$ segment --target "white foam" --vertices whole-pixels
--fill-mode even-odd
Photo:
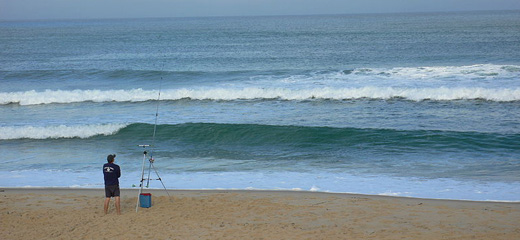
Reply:
[[[510,77],[517,76],[520,71],[520,66],[485,64],[476,64],[478,65],[460,66],[448,66],[414,67],[399,67],[386,69],[384,68],[362,69],[355,69],[352,74],[367,75],[389,76],[401,78],[416,79],[438,79],[449,78],[464,79],[487,78],[493,78],[497,76],[504,77]]]
[[[114,101],[118,102],[129,101],[145,101],[155,99],[157,96],[157,91],[147,91],[140,89],[134,89],[130,90],[74,90],[70,91],[62,90],[47,90],[39,92],[34,90],[22,92],[18,92],[0,93],[0,104],[4,104],[17,103],[21,105],[34,105],[39,104],[62,103],[70,103],[91,101],[94,102],[109,102]]]
[[[481,65],[461,66],[409,67],[391,68],[361,68],[346,72],[341,71],[333,72],[320,72],[298,75],[265,75],[255,76],[248,80],[214,84],[208,84],[203,87],[198,86],[163,90],[161,94],[161,100],[193,99],[198,100],[221,100],[230,101],[244,99],[271,99],[294,100],[319,99],[333,99],[337,100],[365,98],[376,99],[402,98],[417,101],[429,99],[436,100],[481,99],[492,101],[520,101],[520,66],[510,65],[479,64]],[[57,90],[9,92],[0,92],[0,104],[16,103],[22,105],[29,105],[59,103],[94,102],[139,102],[157,99],[158,90],[144,90],[140,88],[125,90]]]
[[[372,87],[370,87],[372,86],[355,88],[336,88],[328,87],[304,89],[270,88],[259,88],[255,87],[243,88],[206,88],[190,89],[186,88],[165,90],[161,93],[161,100],[178,100],[182,99],[203,100],[222,100],[226,101],[241,100],[266,99],[295,100],[324,99],[338,100],[367,98],[372,99],[384,99],[401,98],[414,101],[431,100],[444,100],[481,99],[491,101],[520,101],[520,88],[493,88],[469,87],[449,88],[445,87],[431,88]],[[18,103],[22,105],[84,102],[88,101],[97,102],[139,102],[157,99],[157,91],[150,90],[134,89],[132,90],[110,90],[104,91],[98,90],[50,91],[39,92],[33,91],[9,93],[0,93],[0,104]]]
[[[439,199],[447,199],[489,201],[520,202],[520,187],[517,182],[506,183],[502,182],[491,182],[467,180],[394,177],[388,176],[374,176],[352,175],[344,173],[307,172],[194,172],[170,173],[161,171],[161,178],[168,189],[230,189],[312,191],[324,192],[347,193]],[[21,187],[25,186],[44,187],[102,187],[102,180],[94,169],[90,168],[86,171],[51,171],[38,169],[21,171],[0,171],[0,181],[3,187]],[[141,172],[128,169],[129,166],[122,162],[121,167],[127,169],[119,181],[123,188],[128,188],[138,184]],[[160,182],[153,182],[149,187],[159,189],[163,187]],[[56,179],[68,179],[71,181],[56,181]],[[444,191],[447,187],[454,189],[454,191]],[[12,178],[15,174],[18,178]]]
[[[342,88],[346,86],[357,87],[373,86],[376,87],[405,87],[414,86],[422,88],[427,87],[433,88],[442,86],[449,87],[476,87],[495,88],[504,86],[515,87],[520,87],[520,83],[516,81],[520,76],[520,66],[514,65],[507,65],[479,64],[481,65],[460,66],[407,67],[383,68],[360,68],[349,71],[316,72],[303,75],[277,76],[272,76],[268,75],[262,76],[256,76],[251,79],[251,83],[259,84],[267,86],[312,86],[327,86],[337,88]]]
[[[29,139],[72,138],[87,138],[98,135],[111,135],[128,125],[124,124],[99,124],[97,125],[88,125],[68,126],[64,125],[50,126],[23,126],[15,127],[11,126],[7,127],[0,127],[0,140],[25,139],[23,138]]]

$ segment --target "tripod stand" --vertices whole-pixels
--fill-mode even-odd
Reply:
[[[148,188],[150,180],[159,180],[167,194],[171,201],[171,197],[161,178],[154,165],[153,166],[154,160],[151,156],[148,160],[149,161],[148,172],[148,177],[146,178],[144,177],[145,171],[145,164],[147,157],[148,152],[145,150],[143,153],[142,171],[140,183],[140,188],[139,193],[137,197],[136,212],[138,212],[140,198],[139,198],[143,190],[145,180],[147,181],[146,186]],[[157,176],[157,178],[151,179],[150,176],[152,168]],[[145,148],[151,146],[149,145],[138,145],[141,147]]]

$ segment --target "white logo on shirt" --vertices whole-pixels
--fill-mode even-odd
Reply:
[[[105,167],[104,169],[106,173],[110,173],[114,171],[114,168],[110,167]]]

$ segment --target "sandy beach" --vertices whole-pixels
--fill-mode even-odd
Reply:
[[[1,188],[0,239],[7,239],[278,239],[520,239],[520,203],[457,201],[311,192],[281,191],[173,190],[169,191],[171,197],[167,197],[165,190],[146,190],[152,194],[152,208],[142,208],[136,213],[137,190],[122,189],[122,215],[116,215],[112,200],[109,215],[103,213],[104,189],[34,188]]]

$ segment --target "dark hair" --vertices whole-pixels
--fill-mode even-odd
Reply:
[[[114,161],[114,158],[117,156],[115,154],[111,154],[107,156],[107,162],[110,163]]]

